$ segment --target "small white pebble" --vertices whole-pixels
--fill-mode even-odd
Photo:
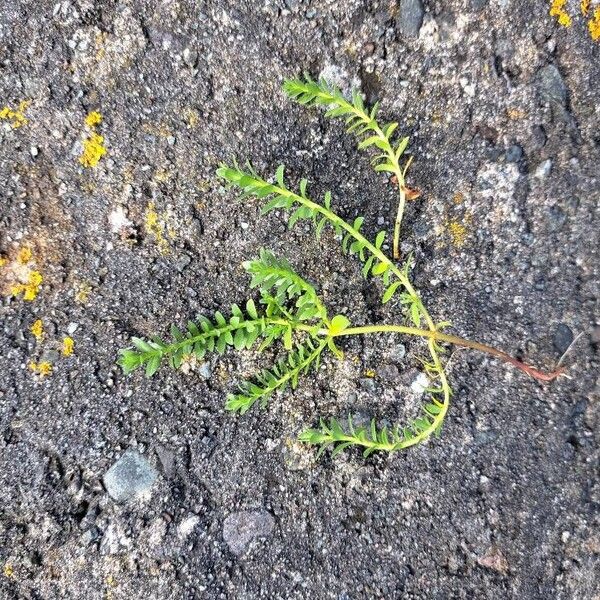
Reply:
[[[429,385],[429,379],[425,373],[420,373],[411,384],[411,391],[416,394],[423,394]]]
[[[36,157],[38,154],[38,148],[35,146],[31,146],[30,149],[30,153],[32,157]]]
[[[247,230],[249,226],[250,225],[246,222],[241,222],[240,225],[243,230]]]

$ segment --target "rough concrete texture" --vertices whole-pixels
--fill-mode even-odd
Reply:
[[[599,595],[598,375],[600,340],[598,295],[600,43],[593,42],[574,2],[572,27],[560,27],[543,1],[426,0],[418,35],[405,37],[418,23],[399,24],[400,5],[393,1],[67,1],[3,2],[0,12],[0,102],[15,111],[22,100],[25,123],[14,117],[0,121],[0,250],[7,261],[1,269],[0,472],[0,597],[41,599],[226,598],[440,598],[594,599]],[[237,202],[213,175],[218,162],[236,154],[267,175],[285,161],[291,183],[306,175],[316,197],[331,188],[334,206],[343,216],[365,215],[365,232],[391,227],[396,206],[393,188],[337,123],[287,101],[279,89],[283,79],[303,72],[334,74],[346,88],[357,82],[369,103],[380,98],[384,117],[399,121],[415,157],[408,183],[424,193],[407,207],[402,250],[416,253],[414,278],[435,320],[451,320],[456,333],[494,344],[537,365],[551,368],[577,332],[586,332],[566,359],[569,377],[544,386],[485,356],[465,351],[455,353],[448,368],[455,395],[442,436],[408,452],[363,460],[357,452],[315,462],[312,452],[293,442],[298,431],[325,415],[405,419],[414,409],[418,343],[385,335],[344,342],[345,361],[329,360],[297,389],[238,419],[223,411],[224,398],[240,377],[251,375],[267,357],[233,352],[183,373],[164,369],[149,381],[137,373],[124,378],[114,361],[132,335],[167,334],[168,325],[246,300],[248,280],[239,265],[263,246],[285,255],[319,287],[332,311],[345,312],[355,324],[403,320],[398,305],[381,306],[374,283],[362,279],[355,261],[341,256],[338,241],[328,232],[318,244],[308,224],[286,232],[281,214],[261,219],[256,201]],[[127,448],[141,453],[160,473],[148,496],[122,505],[111,499],[101,481]],[[241,552],[232,552],[222,529],[233,518],[238,532],[253,529],[244,516],[270,514]],[[32,269],[44,277],[33,302],[9,295],[10,285],[28,284]],[[87,168],[78,160],[93,134],[104,138],[88,149],[98,165]],[[41,318],[45,335],[37,342],[29,327]],[[71,357],[61,354],[63,337],[75,340]],[[103,121],[85,126],[86,115],[99,111]],[[47,377],[31,370],[51,362]]]

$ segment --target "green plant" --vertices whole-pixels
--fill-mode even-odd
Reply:
[[[562,370],[546,373],[532,367],[495,348],[445,333],[448,322],[434,322],[410,280],[412,260],[409,256],[401,267],[397,265],[382,251],[386,233],[381,230],[372,242],[360,232],[364,218],[358,217],[350,224],[331,210],[331,192],[326,192],[321,204],[307,196],[307,179],[301,179],[297,192],[290,189],[284,180],[284,167],[279,165],[272,183],[263,179],[249,165],[244,170],[234,162],[233,166],[221,165],[216,174],[229,184],[242,189],[242,198],[255,197],[263,201],[262,214],[279,208],[285,211],[290,229],[299,220],[309,220],[315,225],[317,237],[327,225],[341,238],[342,251],[359,259],[364,277],[374,277],[381,286],[383,304],[396,300],[409,324],[380,324],[353,326],[345,315],[330,316],[314,287],[295,272],[289,263],[266,250],[261,250],[259,257],[243,264],[251,279],[250,287],[258,290],[258,305],[250,298],[243,309],[233,304],[229,318],[217,311],[212,318],[202,317],[188,323],[184,332],[173,325],[169,342],[155,336],[148,340],[132,337],[133,348],[122,350],[119,362],[126,374],[142,366],[151,377],[165,360],[177,369],[190,354],[202,359],[209,352],[223,353],[228,347],[251,349],[260,339],[259,351],[277,342],[282,344],[286,355],[254,378],[241,384],[238,393],[229,395],[225,406],[229,410],[244,413],[257,402],[264,406],[274,392],[296,387],[299,377],[318,366],[325,352],[343,358],[335,342],[345,336],[392,332],[425,339],[428,355],[419,359],[428,378],[427,398],[418,417],[403,426],[379,427],[374,418],[368,427],[355,425],[349,417],[345,425],[334,418],[320,421],[319,427],[303,431],[300,441],[320,446],[320,452],[332,445],[334,455],[351,446],[362,447],[365,457],[375,451],[393,451],[413,446],[440,432],[452,394],[441,358],[446,343],[480,350],[507,362],[540,381],[552,381]],[[351,127],[359,117],[364,123],[357,131],[379,131],[386,141],[381,143],[371,142],[384,150],[387,158],[380,158],[378,164],[395,173],[405,140],[394,148],[389,139],[394,127],[380,127],[375,120],[376,109],[368,113],[368,123],[364,121],[366,113],[358,94],[354,94],[352,104],[345,101],[339,92],[324,82],[317,83],[308,79],[285,82],[284,90],[304,104],[315,103],[330,105],[329,115],[345,115],[351,110],[356,117],[349,116]]]

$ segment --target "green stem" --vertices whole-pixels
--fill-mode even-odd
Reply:
[[[335,336],[368,334],[373,333],[393,332],[398,333],[426,338],[431,342],[445,342],[462,347],[474,349],[486,353],[512,365],[536,379],[540,381],[551,381],[559,376],[565,370],[560,368],[550,372],[545,372],[535,368],[522,362],[503,351],[497,349],[482,343],[476,342],[452,335],[447,334],[434,330],[426,330],[412,327],[397,325],[373,325],[348,328],[333,335]]]

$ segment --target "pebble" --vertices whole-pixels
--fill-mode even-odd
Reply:
[[[389,381],[393,381],[397,379],[399,375],[399,371],[398,367],[394,364],[382,364],[378,370],[378,375],[384,380]]]
[[[209,362],[205,362],[198,368],[198,372],[201,377],[207,380],[211,378],[212,372],[211,366]]]
[[[428,377],[425,373],[419,373],[412,383],[410,387],[412,392],[419,395],[424,393],[426,389],[430,384]]]
[[[103,481],[109,495],[117,502],[124,502],[141,496],[147,494],[155,481],[157,477],[157,473],[153,466],[141,455],[136,451],[132,450],[128,450],[117,460],[107,472]]]
[[[391,358],[397,361],[400,361],[405,357],[406,353],[406,348],[404,344],[400,343],[399,343],[394,346],[391,354]]]
[[[177,529],[178,535],[181,539],[188,537],[193,530],[198,524],[200,522],[200,518],[196,515],[191,515],[184,519],[179,525]]]
[[[564,354],[567,350],[573,341],[574,337],[572,330],[565,323],[560,323],[557,327],[553,337],[553,345],[556,350],[560,355]]]
[[[520,145],[514,144],[507,149],[506,154],[506,158],[507,162],[518,162],[522,158],[523,154],[523,150]]]
[[[367,392],[373,393],[376,389],[376,384],[374,380],[375,379],[370,378],[366,377],[368,378],[361,378],[359,381],[359,385],[361,389]]]
[[[194,67],[197,61],[198,55],[196,51],[186,47],[183,51],[183,59],[186,64],[191,67]]]
[[[546,177],[550,174],[552,167],[552,159],[548,159],[539,164],[534,173],[535,177],[541,179]]]
[[[498,548],[492,547],[488,551],[483,557],[477,559],[478,564],[491,570],[499,573],[503,575],[507,574],[509,570],[509,564],[502,552]]]
[[[401,0],[397,20],[397,27],[404,36],[411,38],[416,38],[419,34],[423,22],[424,12],[423,4],[421,0]]]
[[[183,271],[188,267],[191,262],[191,258],[188,254],[182,253],[177,260],[175,264],[177,271],[181,273]]]
[[[532,130],[532,134],[533,148],[538,150],[544,147],[547,141],[547,136],[544,129],[543,125],[535,125]]]
[[[541,69],[538,73],[537,87],[542,97],[553,102],[565,106],[567,98],[567,88],[559,69],[553,64],[549,64]]]
[[[567,220],[567,216],[561,208],[557,206],[551,206],[548,212],[548,227],[549,231],[553,233],[558,232],[563,228]]]
[[[263,510],[249,510],[231,513],[225,520],[223,526],[223,539],[231,551],[237,556],[242,555],[250,546],[255,539],[262,537],[267,537],[271,532],[275,525],[275,520],[267,511]]]

